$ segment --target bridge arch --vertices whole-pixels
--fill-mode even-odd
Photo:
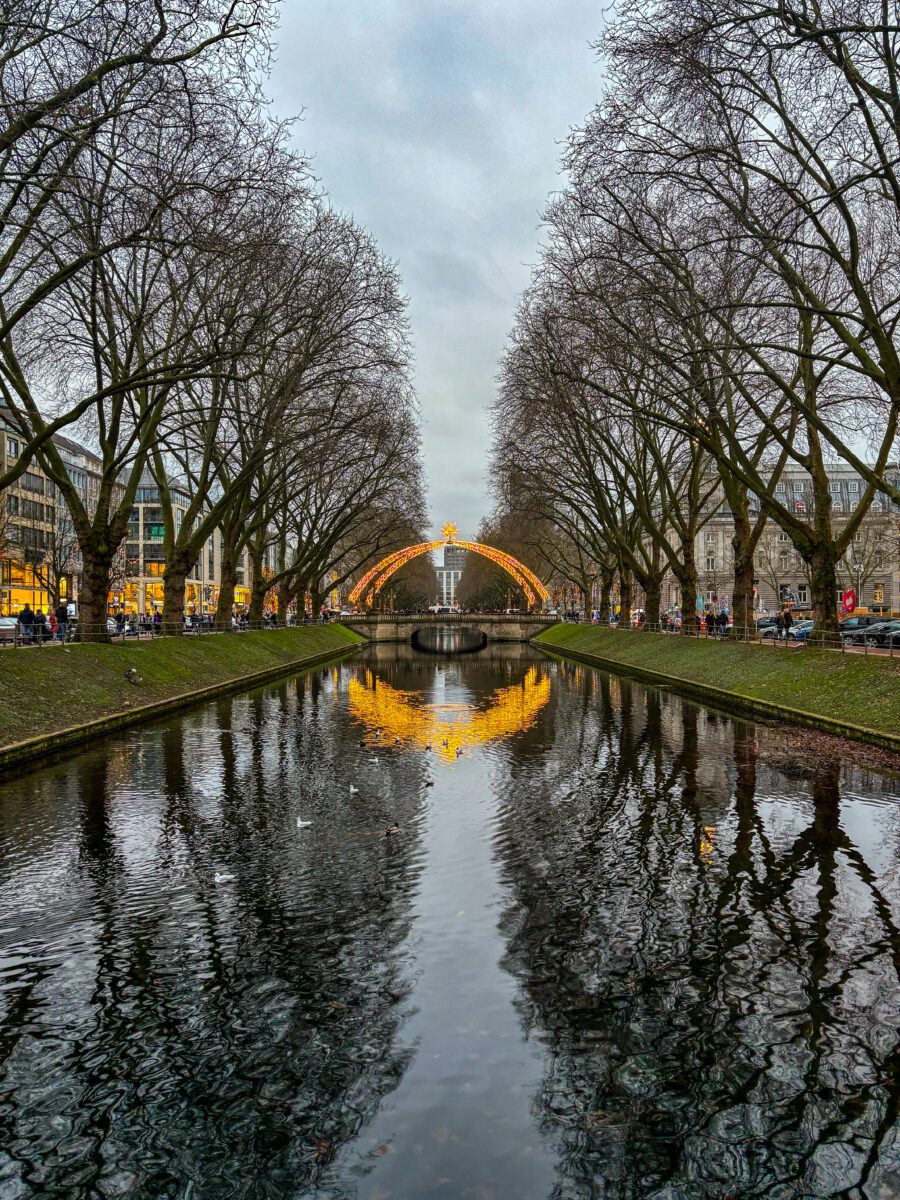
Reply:
[[[534,605],[538,598],[545,601],[549,598],[549,593],[537,576],[518,560],[506,553],[481,543],[467,541],[457,538],[455,525],[449,524],[442,529],[442,539],[412,545],[385,557],[362,577],[350,594],[350,603],[357,604],[363,598],[365,605],[371,605],[375,597],[394,573],[411,560],[451,543],[467,550],[484,556],[506,571],[524,592],[529,605]]]

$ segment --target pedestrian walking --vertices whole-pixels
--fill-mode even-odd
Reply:
[[[46,614],[39,607],[34,613],[33,619],[34,639],[40,644],[48,640],[51,636]]]
[[[154,634],[159,634],[161,631],[162,620],[160,612],[157,610],[153,612],[152,625],[152,630]]]
[[[728,629],[728,613],[723,609],[717,616],[716,621],[719,636],[723,638],[727,637]]]
[[[18,617],[23,642],[29,643],[33,640],[34,634],[34,613],[27,601]]]
[[[64,643],[67,639],[68,623],[69,618],[68,613],[68,607],[66,603],[62,602],[56,606],[54,612],[56,623],[56,632],[59,641]]]
[[[783,617],[784,636],[786,640],[790,640],[793,623],[792,615],[790,609],[785,609]]]
[[[705,622],[707,637],[715,636],[716,630],[716,626],[715,617],[711,609],[706,613]]]
[[[784,614],[780,610],[776,617],[776,635],[778,639],[783,639],[785,630],[784,621]]]

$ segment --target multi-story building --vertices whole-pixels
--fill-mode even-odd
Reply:
[[[121,596],[114,596],[114,602],[121,603],[126,612],[148,614],[162,608],[165,561],[164,539],[165,527],[159,489],[151,474],[146,473],[140,481],[131,515],[125,550],[124,587]],[[218,601],[221,579],[221,566],[224,546],[221,534],[217,529],[209,537],[185,585],[185,610],[189,615],[214,612]],[[250,568],[248,552],[244,550],[238,567],[234,607],[241,612],[250,602]],[[170,479],[169,490],[176,532],[180,530],[191,501],[186,486]]]
[[[455,606],[456,600],[456,590],[464,567],[467,551],[451,543],[447,543],[443,549],[443,563],[435,569],[438,578],[439,604],[447,606]]]
[[[82,566],[78,543],[66,505],[53,483],[35,463],[0,495],[0,615],[16,614],[28,603],[34,609],[49,609],[58,598],[77,603]],[[112,565],[109,602],[111,611],[121,607],[131,613],[151,613],[163,604],[164,526],[158,487],[148,474],[141,481],[130,518],[128,534]],[[185,610],[190,614],[213,612],[218,601],[223,547],[221,533],[213,531],[186,583]],[[94,512],[99,496],[102,463],[95,454],[70,439],[57,435],[54,440],[69,476],[88,512]],[[0,413],[0,468],[6,469],[18,459],[22,441]],[[239,613],[250,604],[250,564],[246,550],[238,566],[235,605]],[[175,525],[179,529],[190,501],[186,489],[173,482],[170,488]],[[121,502],[121,489],[112,502]]]
[[[18,612],[27,602],[33,609],[50,607],[51,599],[46,563],[53,548],[56,517],[55,487],[35,465],[24,472],[0,496],[0,615],[10,615]],[[0,469],[8,469],[18,460],[21,450],[21,438],[0,416]]]
[[[878,493],[838,566],[838,596],[852,586],[856,591],[858,605],[874,612],[900,612],[900,507],[893,505],[887,496]],[[810,603],[811,593],[806,567],[787,534],[770,519],[757,546],[754,563],[754,606],[757,611],[772,611],[787,603],[802,607]],[[699,578],[700,603],[705,607],[717,607],[730,602],[733,584],[732,517],[720,489],[713,499],[715,511],[696,538],[695,552]],[[840,464],[828,469],[833,519],[836,529],[852,514],[865,490],[865,483],[851,466]],[[812,509],[811,478],[800,470],[787,470],[774,490],[778,499],[800,515],[808,515]],[[662,600],[670,607],[680,606],[680,594],[674,577],[667,578]],[[900,468],[894,466],[887,474],[895,484],[900,480]]]

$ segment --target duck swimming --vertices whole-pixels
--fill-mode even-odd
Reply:
[[[399,834],[401,831],[399,824],[395,822],[384,831],[383,838],[385,838]]]

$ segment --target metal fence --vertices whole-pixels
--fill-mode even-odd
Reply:
[[[38,648],[82,641],[95,643],[104,640],[117,644],[175,636],[198,637],[228,634],[237,635],[250,631],[267,631],[305,626],[321,626],[331,622],[320,619],[290,620],[287,624],[269,621],[236,621],[229,627],[217,628],[212,621],[186,621],[182,624],[156,624],[148,620],[128,621],[123,626],[111,620],[105,625],[86,625],[76,622],[69,622],[64,630],[52,630],[49,625],[23,625],[20,621],[14,626],[0,626],[0,647]]]
[[[696,629],[674,628],[665,622],[657,623],[643,623],[636,627],[610,624],[609,628],[624,635],[646,632],[660,633],[668,636],[687,637],[713,641],[749,643],[787,650],[798,651],[810,646],[845,653],[875,654],[879,656],[900,657],[900,630],[886,637],[883,642],[879,642],[876,635],[866,635],[865,628],[851,634],[837,635],[813,631],[801,634],[787,631],[770,635],[748,625],[740,627],[730,626],[708,630],[703,626]],[[576,621],[581,624],[590,624],[590,621]]]

